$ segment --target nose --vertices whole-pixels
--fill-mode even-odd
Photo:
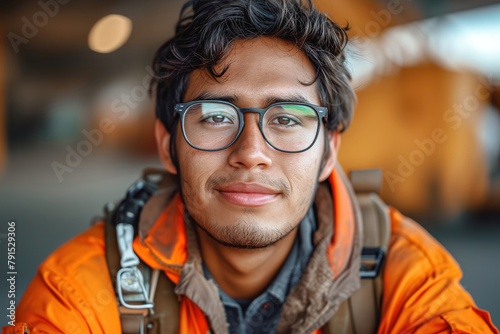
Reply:
[[[230,148],[232,151],[229,157],[229,164],[234,167],[251,169],[255,168],[264,169],[270,167],[272,164],[272,160],[269,154],[272,149],[266,142],[260,130],[258,123],[259,115],[255,113],[246,113],[243,115],[244,121],[244,127],[238,139]]]

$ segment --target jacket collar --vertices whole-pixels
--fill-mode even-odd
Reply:
[[[277,329],[277,333],[302,333],[311,332],[324,325],[334,314],[342,302],[348,298],[360,285],[360,279],[359,275],[362,231],[359,208],[353,198],[353,192],[340,167],[334,170],[328,181],[323,183],[318,187],[315,199],[315,206],[319,227],[314,236],[315,250],[300,281],[290,293],[283,306],[282,314]]]
[[[174,283],[178,283],[179,277],[182,271],[183,266],[186,262],[188,253],[186,231],[184,221],[184,206],[177,189],[175,176],[164,171],[160,173],[161,178],[157,192],[153,194],[145,205],[141,213],[138,226],[138,235],[135,239],[133,245],[134,250],[139,257],[147,264],[151,267],[164,270]]]

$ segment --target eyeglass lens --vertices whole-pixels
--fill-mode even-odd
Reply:
[[[237,110],[229,104],[209,102],[203,102],[190,105],[184,114],[184,129],[187,140],[195,147],[206,150],[215,150],[224,148],[232,142],[238,134],[240,120]],[[273,106],[266,111],[262,120],[262,132],[268,143],[277,149],[291,152],[304,150],[314,142],[318,128],[318,116],[315,110],[308,106],[300,105],[283,104]]]

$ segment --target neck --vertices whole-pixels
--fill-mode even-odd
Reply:
[[[279,271],[286,259],[292,247],[297,234],[297,227],[286,236],[271,246],[259,249],[242,249],[230,247],[220,244],[212,238],[204,231],[197,227],[203,261],[220,288],[231,297],[237,299],[253,299],[262,293],[267,288]]]

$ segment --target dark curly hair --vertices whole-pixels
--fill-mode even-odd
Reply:
[[[156,53],[153,61],[154,77],[151,83],[151,92],[156,88],[156,114],[174,139],[178,122],[174,117],[174,105],[183,101],[190,73],[197,68],[206,68],[215,80],[221,77],[227,69],[217,72],[216,66],[230,50],[233,41],[240,39],[252,39],[262,36],[275,37],[295,44],[309,59],[316,71],[316,78],[312,83],[317,82],[319,97],[322,105],[329,109],[327,128],[331,130],[336,129],[342,132],[348,127],[352,118],[356,98],[350,83],[351,76],[345,66],[344,49],[348,40],[346,30],[330,20],[326,15],[318,11],[310,0],[192,0],[184,5],[180,19],[176,27],[175,36],[162,45]],[[171,145],[171,151],[175,161],[175,151]]]

